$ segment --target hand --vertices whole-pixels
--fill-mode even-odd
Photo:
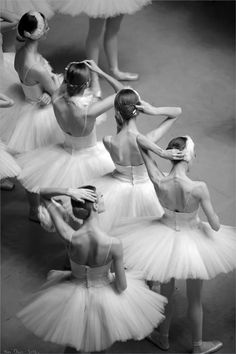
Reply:
[[[163,158],[171,160],[183,160],[184,156],[184,153],[181,151],[177,149],[170,149],[166,150],[163,150],[162,155]]]
[[[152,115],[156,114],[155,109],[157,108],[153,106],[152,105],[145,101],[141,100],[140,103],[140,104],[134,106],[141,112],[147,114]]]
[[[96,73],[100,75],[104,74],[103,73],[103,72],[94,61],[95,60],[85,60],[84,62],[91,71]]]
[[[91,202],[95,202],[97,198],[97,196],[95,192],[89,189],[83,188],[76,189],[70,188],[69,188],[68,192],[68,196],[69,196],[73,199],[82,202],[84,202],[84,200],[87,200]]]
[[[49,94],[45,93],[42,93],[44,94],[40,97],[39,102],[40,105],[45,106],[51,103],[51,96]]]
[[[54,83],[57,87],[58,89],[63,81],[63,75],[61,74],[55,74],[53,73],[52,72],[51,77]]]

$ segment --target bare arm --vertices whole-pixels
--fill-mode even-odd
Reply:
[[[210,225],[213,230],[218,231],[220,228],[220,223],[218,215],[215,212],[212,205],[210,197],[209,191],[206,184],[203,181],[200,186],[200,187],[197,188],[197,196],[198,196],[200,200],[200,204],[202,208],[202,209],[205,214]]]
[[[13,13],[8,11],[1,11],[1,19],[4,20],[0,22],[1,32],[7,32],[7,31],[15,29],[18,23],[19,19],[19,17]]]
[[[141,112],[148,115],[160,115],[167,116],[172,118],[176,118],[177,117],[182,113],[182,109],[179,107],[158,107],[154,106],[147,102],[143,100],[141,100],[139,105],[136,105],[136,108]]]
[[[50,96],[52,96],[54,92],[58,89],[58,85],[56,84],[55,80],[52,79],[46,70],[33,68],[31,71],[31,78],[40,84],[43,90],[43,91],[47,92]]]
[[[87,112],[87,117],[90,118],[96,118],[103,113],[112,108],[114,104],[115,94],[113,94],[101,100],[90,105]]]
[[[0,94],[0,107],[10,107],[14,105],[14,101],[12,99],[5,95],[1,93]]]
[[[69,242],[71,241],[72,233],[73,235],[74,231],[64,220],[62,215],[54,203],[47,200],[45,200],[44,203],[50,215],[54,225],[59,235],[64,241]]]
[[[84,188],[78,188],[80,189],[74,188],[41,188],[40,190],[40,194],[43,198],[47,200],[51,200],[51,198],[59,196],[67,196],[79,201],[83,201],[85,199],[90,201],[93,202],[96,200],[96,195],[92,190]]]
[[[118,240],[116,240],[116,245],[114,242],[112,246],[113,250],[113,268],[115,275],[115,284],[117,289],[120,293],[124,291],[127,287],[126,277],[124,268],[123,259],[123,250],[121,242]]]

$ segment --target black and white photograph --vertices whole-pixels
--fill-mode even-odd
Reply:
[[[235,0],[0,0],[1,17],[0,88],[0,155],[1,243],[1,325],[0,354],[149,353],[189,353],[198,354],[219,353],[236,354],[235,332],[236,278],[236,157],[235,44]]]

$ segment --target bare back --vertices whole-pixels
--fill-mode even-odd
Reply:
[[[110,136],[105,138],[104,141],[106,147],[109,152],[114,163],[124,166],[136,166],[140,165],[144,163],[137,144],[136,139],[138,132],[121,131],[120,133],[113,137]]]
[[[98,267],[104,265],[108,263],[112,260],[112,246],[113,242],[116,243],[116,240],[112,238],[107,236],[102,230],[97,228],[95,229],[89,228],[86,226],[82,226],[80,230],[73,233],[71,239],[68,249],[69,255],[72,261],[75,263],[92,267]]]
[[[82,101],[81,103],[78,96],[78,100],[67,99],[64,95],[59,95],[54,98],[53,103],[54,112],[58,123],[62,130],[66,133],[71,135],[75,137],[81,137],[89,135],[92,131],[95,125],[96,119],[91,118],[87,119],[87,115],[88,105],[83,104],[83,97],[81,97]]]
[[[193,181],[187,177],[182,177],[170,175],[165,177],[164,177],[159,181],[158,185],[154,184],[155,189],[160,202],[163,207],[170,210],[183,213],[191,213],[195,211],[199,208],[200,200],[198,196],[198,188],[201,184],[201,182]]]

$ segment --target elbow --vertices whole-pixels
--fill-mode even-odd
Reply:
[[[182,108],[180,107],[176,107],[175,110],[175,118],[178,118],[182,113]]]
[[[125,282],[119,283],[116,284],[117,291],[120,293],[124,292],[126,290],[127,286],[126,280]]]
[[[219,218],[216,214],[216,221],[215,219],[211,226],[214,231],[219,231],[220,227],[220,223]]]

